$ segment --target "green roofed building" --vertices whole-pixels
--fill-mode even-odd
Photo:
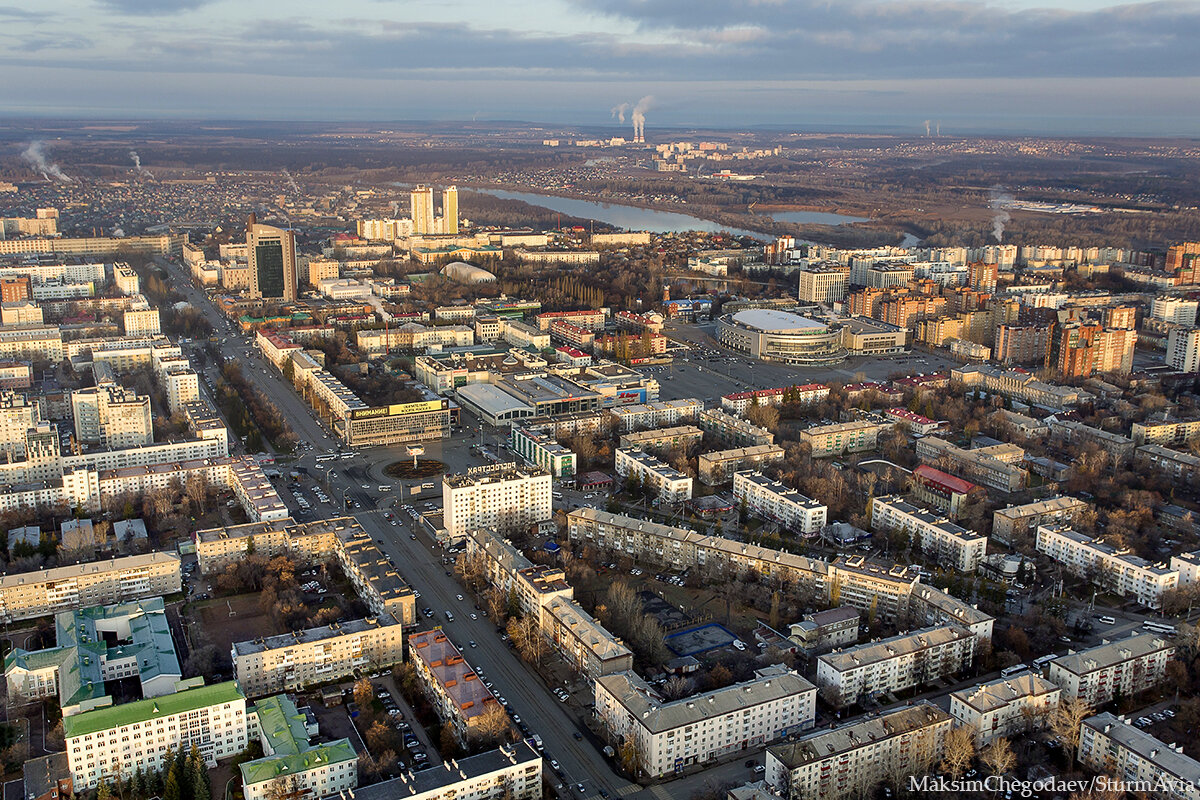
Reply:
[[[161,597],[140,601],[61,612],[55,616],[57,646],[39,651],[14,650],[5,657],[5,675],[9,697],[36,699],[57,696],[65,716],[112,704],[104,685],[106,681],[135,677],[139,679],[143,698],[173,693],[182,676]]]
[[[206,686],[198,678],[176,683],[178,691],[129,703],[92,709],[64,717],[63,722],[67,753],[76,791],[93,788],[101,781],[121,776],[128,778],[139,768],[143,772],[160,770],[166,752],[195,747],[209,766],[244,751],[249,741],[245,698],[236,682],[232,681]]]
[[[344,738],[329,743],[309,744],[310,731],[305,716],[287,696],[277,696],[257,701],[250,713],[251,726],[257,726],[265,757],[239,765],[246,800],[261,800],[276,793],[271,790],[272,785],[286,784],[288,791],[297,797],[312,798],[326,797],[357,787],[357,755],[350,741]]]

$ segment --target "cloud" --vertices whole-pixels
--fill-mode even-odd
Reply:
[[[211,3],[214,0],[97,0],[100,6],[116,13],[140,16],[149,15],[167,15],[191,11]]]
[[[8,6],[0,6],[0,18],[4,18],[16,20],[48,20],[48,15],[16,7]]]

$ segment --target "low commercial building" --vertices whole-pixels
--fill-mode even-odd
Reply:
[[[166,753],[196,749],[207,766],[214,767],[219,760],[233,757],[247,749],[249,738],[245,698],[234,680],[205,687],[199,678],[183,682],[179,690],[169,694],[91,710],[64,717],[63,730],[66,750],[76,790],[95,788],[100,782],[119,778],[127,780],[139,770],[143,774],[161,771]]]
[[[999,737],[1011,738],[1047,728],[1058,707],[1061,691],[1059,687],[1039,674],[1027,673],[1021,675],[998,679],[950,694],[950,713],[959,724],[969,728],[975,733],[977,747],[983,748]]]
[[[767,430],[719,409],[706,409],[699,413],[698,425],[704,432],[731,447],[748,447],[774,444],[774,434]]]
[[[13,621],[32,618],[85,607],[108,605],[147,598],[167,596],[181,591],[180,557],[174,553],[155,552],[76,565],[56,567],[30,573],[11,573],[0,578],[0,620]]]
[[[900,531],[910,536],[914,547],[939,563],[965,573],[974,573],[986,552],[987,538],[978,532],[962,528],[942,515],[911,504],[898,495],[889,495],[870,499],[868,503],[868,516],[875,531],[888,532]]]
[[[404,661],[402,625],[394,619],[363,618],[267,637],[233,643],[231,653],[235,676],[248,697],[258,697],[279,692],[298,691],[317,685],[352,677],[361,672],[374,672]]]
[[[970,632],[956,625],[945,626],[926,628],[819,656],[817,662],[816,681],[837,705],[854,704],[862,698],[919,687],[930,681],[952,676],[972,666],[977,640]]]
[[[719,485],[732,480],[736,472],[744,470],[759,470],[772,463],[784,460],[785,453],[782,447],[774,444],[731,449],[699,454],[698,460],[698,475],[701,482],[707,485]]]
[[[885,411],[884,416],[895,423],[899,427],[916,436],[924,436],[939,428],[941,423],[902,408],[896,407]]]
[[[283,778],[288,785],[288,791],[298,798],[325,798],[353,790],[358,784],[358,756],[349,739],[344,738],[325,743],[311,743],[306,718],[286,695],[259,700],[248,713],[252,728],[260,739],[264,755],[260,758],[239,764],[245,800],[266,800],[278,795],[275,782]]]
[[[788,403],[806,405],[819,402],[829,395],[829,388],[823,384],[808,384],[782,387],[733,393],[721,397],[721,408],[731,414],[744,415],[754,406],[778,406]]]
[[[814,425],[800,432],[800,441],[810,446],[812,457],[817,458],[873,450],[878,447],[878,439],[880,432],[889,429],[893,425],[863,420],[823,425]]]
[[[735,753],[759,747],[798,732],[810,729],[815,721],[816,687],[793,671],[778,665],[757,670],[752,680],[702,694],[668,702],[636,674],[628,672],[600,677],[595,684],[595,714],[614,747],[631,740],[638,756],[638,770],[655,779]]]
[[[1148,633],[1136,633],[1125,638],[1057,657],[1050,662],[1047,674],[1049,680],[1062,689],[1062,700],[1080,700],[1093,707],[1098,707],[1119,696],[1127,698],[1160,684],[1166,678],[1166,666],[1174,656],[1175,648],[1167,639]]]
[[[943,758],[946,736],[953,724],[951,716],[936,706],[923,702],[808,734],[795,741],[770,747],[766,750],[765,781],[783,797],[837,800],[867,796],[876,785],[887,780],[903,780],[932,772]]]
[[[1078,753],[1079,761],[1088,768],[1131,787],[1145,787],[1146,795],[1177,800],[1196,800],[1200,795],[1200,762],[1186,755],[1181,743],[1169,744],[1134,726],[1125,718],[1105,712],[1084,720],[1081,726]]]
[[[576,454],[560,444],[552,437],[540,431],[514,425],[510,429],[509,443],[510,449],[528,463],[548,472],[556,479],[574,475],[576,471]]]
[[[478,730],[483,717],[491,713],[504,714],[503,707],[441,629],[414,633],[409,639],[410,660],[438,715],[451,726],[460,742],[465,742]]]
[[[1090,507],[1087,503],[1077,498],[1066,496],[1057,496],[1027,504],[999,509],[994,512],[992,536],[999,543],[1010,546],[1035,534],[1038,526],[1067,525],[1079,514]]]
[[[1145,607],[1155,609],[1161,607],[1163,593],[1179,586],[1179,572],[1164,563],[1155,564],[1133,554],[1127,549],[1120,549],[1098,538],[1094,538],[1065,527],[1055,526],[1039,526],[1037,530],[1036,549],[1062,565],[1068,573],[1094,582],[1099,587],[1136,601]]]
[[[748,511],[772,521],[786,529],[808,538],[817,536],[827,524],[827,506],[804,496],[794,489],[767,478],[760,473],[742,470],[733,476],[733,492],[736,502],[744,504]]]
[[[615,471],[622,477],[639,483],[645,489],[653,493],[659,502],[671,504],[686,501],[692,497],[693,487],[692,478],[676,470],[652,455],[641,451],[618,448],[615,455]]]

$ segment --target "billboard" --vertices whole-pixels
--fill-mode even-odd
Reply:
[[[385,417],[405,416],[411,414],[426,413],[445,409],[447,401],[443,400],[418,401],[417,402],[374,407],[363,409],[353,409],[350,413],[350,420],[360,420]]]

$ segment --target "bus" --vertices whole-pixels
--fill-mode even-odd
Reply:
[[[1142,627],[1149,631],[1169,636],[1173,636],[1177,634],[1176,626],[1163,623],[1160,623],[1147,620],[1143,623]]]
[[[1050,653],[1035,659],[1033,662],[1034,667],[1040,670],[1042,669],[1058,656],[1054,655],[1056,654]]]
[[[382,493],[390,492],[393,488],[389,485],[379,485],[376,490]]]
[[[1020,664],[1008,667],[1001,670],[1001,677],[1006,679],[1025,672],[1029,670],[1029,666],[1025,664]]]
[[[318,462],[326,462],[335,460],[339,457],[335,454],[322,454],[324,455],[317,456],[315,460]]]

